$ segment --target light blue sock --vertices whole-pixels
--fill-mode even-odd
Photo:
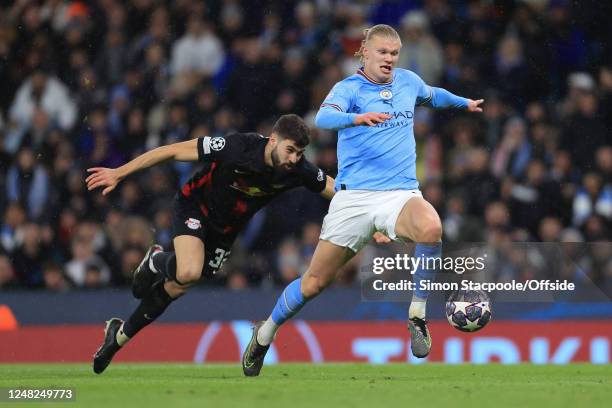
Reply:
[[[294,316],[303,306],[307,301],[303,296],[301,292],[301,277],[292,282],[286,287],[277,301],[271,315],[272,319],[277,325],[281,325],[287,320]]]
[[[431,259],[428,261],[431,265],[434,261],[430,258],[441,258],[442,246],[441,242],[436,245],[421,244],[419,243],[416,244],[414,257],[422,259],[417,267],[413,276],[413,281],[416,286],[414,295],[421,299],[428,299],[429,291],[420,289],[420,282],[423,280],[430,280],[431,282],[435,281],[437,271],[434,269],[427,269],[423,263],[428,259]]]

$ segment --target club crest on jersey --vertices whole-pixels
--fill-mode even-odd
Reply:
[[[324,174],[322,170],[320,169],[318,170],[317,179],[320,183],[321,182],[324,180]]]
[[[391,90],[387,89],[382,89],[379,94],[382,99],[386,101],[390,100],[393,96]]]
[[[201,228],[201,224],[200,220],[194,218],[190,218],[186,220],[185,223],[189,229],[196,230]]]
[[[225,139],[222,137],[215,137],[210,140],[210,148],[215,151],[219,151],[223,149],[225,145]]]

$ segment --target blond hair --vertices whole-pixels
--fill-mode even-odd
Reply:
[[[363,63],[364,62],[363,58],[364,56],[363,51],[367,43],[374,35],[390,38],[401,42],[400,36],[394,28],[388,25],[384,24],[379,24],[371,27],[363,31],[364,35],[360,48],[354,55],[360,57],[360,61]]]

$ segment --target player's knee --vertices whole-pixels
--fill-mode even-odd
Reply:
[[[435,243],[440,241],[442,237],[442,227],[441,223],[439,219],[435,219],[425,223],[419,232],[419,237],[417,237],[417,241],[421,243]]]
[[[187,284],[185,285],[178,284],[177,282],[172,281],[168,281],[165,285],[165,289],[168,294],[172,299],[176,299],[184,295],[189,289],[192,285]]]
[[[301,288],[302,294],[306,299],[309,299],[317,296],[328,286],[328,282],[320,276],[314,276],[305,274],[302,280]]]
[[[185,285],[189,285],[195,283],[200,279],[202,272],[202,268],[195,265],[189,265],[181,267],[177,267],[176,275],[176,279],[178,283]]]

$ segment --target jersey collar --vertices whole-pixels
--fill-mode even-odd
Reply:
[[[387,82],[380,82],[367,75],[364,70],[364,67],[360,67],[356,72],[357,75],[360,75],[368,81],[374,84],[379,85],[389,85],[393,83],[394,76],[394,72],[391,81]]]

